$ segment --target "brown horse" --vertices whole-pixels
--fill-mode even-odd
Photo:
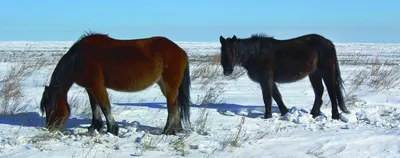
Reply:
[[[70,108],[67,102],[67,93],[72,85],[74,83],[86,89],[89,98],[92,111],[92,125],[88,128],[90,133],[103,127],[103,123],[101,117],[101,111],[106,118],[107,128],[107,132],[118,135],[118,125],[115,121],[111,113],[110,103],[106,87],[117,91],[132,92],[142,91],[157,82],[163,94],[166,98],[167,104],[168,118],[162,134],[174,134],[183,130],[182,125],[190,127],[190,113],[189,109],[190,99],[190,82],[188,58],[186,52],[175,43],[165,37],[153,37],[140,39],[124,40],[120,40],[112,38],[104,34],[88,33],[75,42],[65,55],[61,58],[52,74],[50,84],[45,87],[41,101],[40,106],[42,113],[46,112],[46,127],[51,131],[58,130],[63,127],[70,114]]]
[[[338,104],[341,110],[346,113],[351,113],[347,109],[345,105],[341,89],[343,89],[343,81],[341,77],[335,46],[331,41],[318,34],[311,34],[289,39],[279,40],[263,35],[253,35],[249,38],[240,39],[235,36],[226,39],[220,35],[221,51],[221,64],[223,68],[223,73],[227,76],[231,74],[235,65],[243,66],[247,70],[249,78],[255,82],[259,83],[262,89],[264,103],[266,109],[265,114],[265,118],[272,118],[272,112],[271,110],[272,98],[276,101],[282,115],[286,114],[288,111],[282,100],[281,95],[277,87],[276,83],[287,83],[294,82],[309,76],[315,95],[315,99],[311,114],[315,117],[319,116],[322,103],[322,99],[324,88],[321,80],[323,80],[328,91],[332,106],[332,119],[339,119]]]

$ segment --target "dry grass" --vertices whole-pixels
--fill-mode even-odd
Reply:
[[[231,75],[227,77],[223,76],[223,70],[220,61],[221,59],[220,54],[212,54],[214,55],[209,55],[197,57],[191,60],[193,67],[191,77],[192,82],[197,82],[200,86],[200,90],[204,90],[205,94],[197,99],[196,104],[205,105],[210,105],[221,104],[226,103],[220,97],[225,91],[225,87],[227,83],[223,82],[227,80],[235,80],[244,75],[247,71],[241,67],[237,66]],[[210,128],[208,125],[208,116],[209,112],[208,112],[207,108],[200,108],[199,111],[199,116],[196,120],[194,129],[198,134],[203,135],[207,135]]]
[[[199,110],[199,117],[196,119],[195,124],[195,130],[198,134],[203,135],[208,135],[208,133],[207,131],[211,130],[209,129],[211,128],[207,125],[208,121],[207,123],[209,112],[207,109],[208,108],[202,108],[200,109]]]
[[[196,65],[193,67],[195,67],[192,71],[191,80],[193,81],[200,80],[198,81],[204,84],[208,84],[214,81],[218,78],[223,76],[222,67],[220,63],[220,58],[221,58],[219,54],[213,54],[215,55],[205,56],[200,57],[203,58],[200,62],[192,62]],[[227,78],[231,80],[235,80],[243,76],[247,71],[243,68],[237,65],[231,75],[227,77]]]
[[[241,118],[238,124],[237,125],[237,131],[233,134],[227,136],[222,143],[222,149],[224,149],[228,147],[228,146],[235,147],[240,147],[241,144],[249,140],[250,136],[246,134],[247,133],[243,131],[243,126],[245,121],[245,117],[241,117]]]
[[[378,61],[376,65],[373,65],[369,74],[369,79],[367,83],[367,85],[374,89],[375,90],[380,91],[385,89],[389,89],[399,84],[400,74],[400,66],[398,65],[390,65],[384,64],[387,62],[381,63]]]
[[[197,81],[203,84],[204,85],[206,85],[212,82],[222,75],[222,69],[217,60],[218,59],[218,55],[214,55],[216,56],[211,56],[211,57],[210,61],[206,62],[200,62],[192,63],[195,65],[192,71],[191,78],[192,81]]]
[[[187,136],[183,136],[185,137],[180,137],[176,140],[170,143],[173,146],[174,150],[178,152],[179,154],[180,152],[180,156],[185,157],[183,156],[187,155],[187,151],[185,151],[185,147],[186,145],[185,143]]]
[[[246,137],[246,133],[243,133],[243,127],[245,119],[245,117],[241,117],[241,119],[238,125],[237,124],[237,129],[238,129],[235,135],[234,134],[231,141],[230,141],[232,146],[237,147],[239,147],[241,143],[248,139],[248,137]]]
[[[208,89],[206,91],[204,96],[198,98],[196,102],[198,104],[221,104],[225,103],[224,101],[219,98],[225,91],[225,89],[226,83],[221,82],[217,82],[209,85],[202,85],[202,87],[208,87]],[[203,91],[206,88],[202,88]]]
[[[49,133],[39,134],[32,137],[27,141],[35,146],[34,147],[41,151],[51,150],[50,147],[51,146],[46,145],[46,142],[52,140],[63,141],[64,136],[65,135],[58,131],[57,132]]]
[[[199,96],[195,104],[202,105],[210,105],[221,104],[226,103],[220,97],[225,91],[226,82],[225,84],[223,76],[222,68],[220,64],[220,54],[215,54],[213,55],[202,56],[197,58],[202,60],[192,60],[195,65],[192,71],[191,78],[192,82],[197,82],[200,86],[200,90],[204,90],[205,92],[203,96]],[[195,121],[195,125],[194,129],[198,134],[203,135],[208,135],[208,132],[210,129],[208,118],[209,112],[207,108],[200,108],[198,117]],[[236,77],[239,75],[235,75]]]
[[[354,99],[354,94],[356,91],[361,89],[366,90],[371,90],[377,92],[379,92],[383,90],[387,90],[394,87],[398,86],[400,83],[400,66],[390,62],[388,60],[384,61],[377,59],[370,59],[364,56],[360,56],[353,59],[354,63],[350,63],[347,60],[347,64],[356,66],[354,70],[349,77],[345,79],[345,82],[350,83],[350,85],[347,89],[345,99],[350,100]]]
[[[26,110],[31,100],[23,99],[25,98],[24,91],[22,88],[24,81],[36,71],[47,65],[47,61],[43,59],[39,59],[35,61],[22,61],[12,64],[6,73],[0,81],[0,115],[11,115],[16,114],[22,112]]]
[[[68,103],[71,109],[71,113],[75,114],[80,117],[85,118],[91,119],[92,117],[92,112],[91,107],[87,94],[86,90],[81,90],[81,91],[73,93],[71,94],[73,95],[68,95]]]

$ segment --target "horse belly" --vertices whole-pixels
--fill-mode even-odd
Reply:
[[[309,74],[313,72],[311,71],[309,72],[305,71],[307,72],[298,71],[298,72],[291,74],[279,75],[275,75],[274,77],[274,81],[278,83],[289,83],[297,81],[302,79],[309,75]]]
[[[158,66],[156,65],[158,64],[150,63],[146,63],[148,64],[143,64],[139,66],[136,65],[134,66],[119,67],[112,70],[106,75],[109,76],[106,81],[106,86],[111,89],[113,89],[119,91],[124,91],[128,92],[137,91],[143,90],[149,87],[155,83],[160,79],[162,72],[162,67]]]
[[[274,77],[275,82],[282,83],[288,83],[297,81],[302,79],[309,75],[311,73],[315,71],[317,67],[317,57],[315,56],[316,57],[312,57],[308,60],[304,61],[294,61],[292,62],[296,64],[291,64],[283,65],[276,69],[275,68]]]

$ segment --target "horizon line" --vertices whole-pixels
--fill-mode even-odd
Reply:
[[[0,42],[76,42],[76,40],[0,40]],[[334,43],[342,43],[359,44],[400,44],[400,42],[353,42],[339,42],[331,41]],[[219,43],[219,41],[189,41],[175,40],[171,40],[174,42],[178,42],[182,43],[182,42],[199,43]]]

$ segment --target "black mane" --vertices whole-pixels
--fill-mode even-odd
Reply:
[[[99,36],[105,38],[109,38],[108,34],[105,34],[93,32],[89,30],[90,31],[85,31],[85,33],[73,44],[66,54],[65,53],[61,59],[60,59],[53,72],[50,80],[49,87],[52,87],[58,89],[57,91],[66,91],[71,87],[71,83],[73,79],[73,75],[76,69],[79,64],[75,62],[77,61],[77,59],[79,46],[81,41],[91,37]]]
[[[273,36],[270,36],[266,34],[262,33],[255,33],[254,35],[253,33],[249,39],[253,40],[257,40],[270,39],[274,39]]]
[[[252,34],[250,37],[246,38],[238,38],[235,40],[236,44],[237,52],[237,56],[236,60],[237,64],[247,67],[251,65],[252,60],[257,58],[258,57],[261,50],[262,49],[268,49],[270,43],[275,41],[276,40],[272,37],[262,33],[257,33],[259,34]]]
[[[79,45],[80,41],[93,37],[98,36],[105,38],[109,38],[108,34],[97,33],[90,30],[89,31],[85,31],[85,32],[71,47],[68,51],[60,60],[53,72],[49,86],[52,87],[56,87],[60,90],[64,91],[69,89],[67,88],[71,87],[69,82],[65,82],[65,80],[72,80],[73,74],[75,70],[77,65],[76,63],[78,52]],[[65,86],[65,83],[69,83],[67,84]]]

